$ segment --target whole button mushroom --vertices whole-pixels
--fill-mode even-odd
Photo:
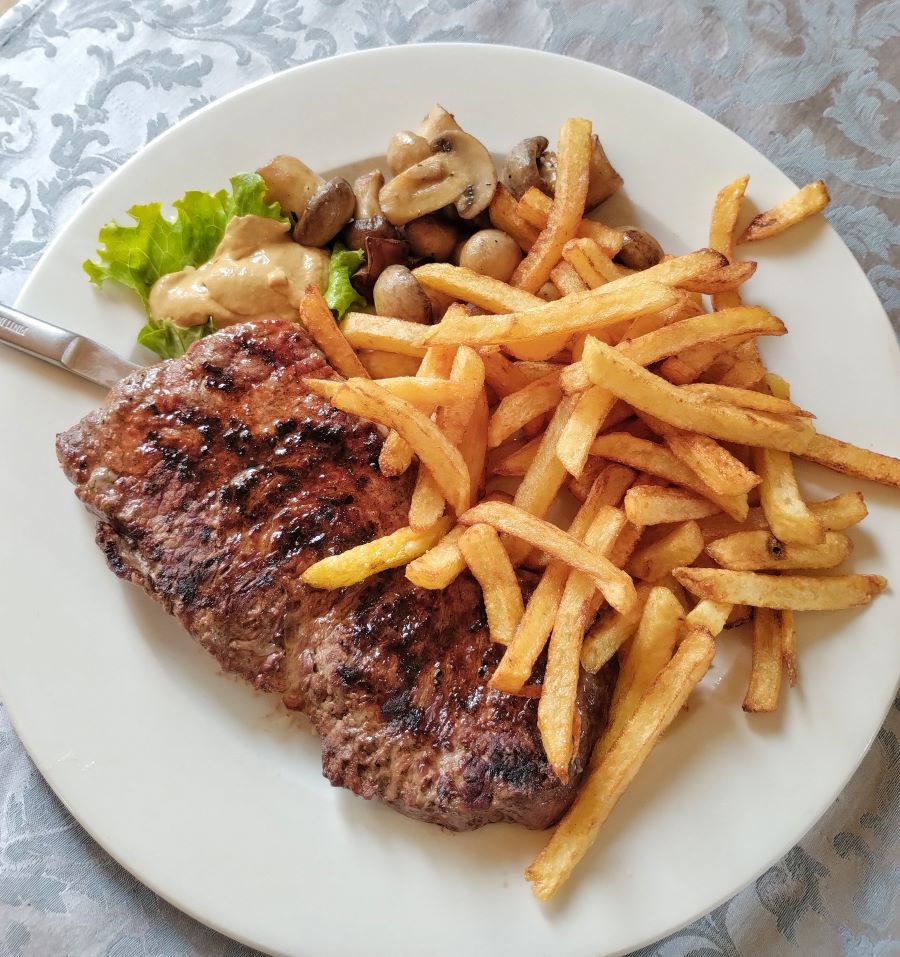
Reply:
[[[485,229],[475,233],[464,242],[459,253],[459,265],[479,273],[505,282],[509,281],[522,258],[522,252],[515,240],[503,231],[495,229]]]
[[[412,255],[419,258],[428,258],[441,262],[449,260],[459,239],[459,231],[454,224],[436,215],[430,214],[409,222],[404,229],[404,235],[409,244]]]
[[[384,270],[375,283],[373,296],[375,308],[378,315],[396,318],[417,323],[430,323],[432,318],[431,302],[409,269],[400,265],[393,265]]]
[[[530,188],[535,187],[552,196],[552,190],[541,174],[540,161],[549,144],[547,139],[541,135],[522,140],[514,146],[508,155],[501,173],[501,183],[519,200]]]
[[[624,243],[618,254],[614,257],[615,261],[631,269],[639,271],[655,266],[661,261],[664,255],[663,249],[654,237],[645,231],[635,226],[620,227],[624,239]]]

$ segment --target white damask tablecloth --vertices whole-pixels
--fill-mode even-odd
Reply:
[[[551,0],[433,0],[384,4],[377,0],[245,0],[24,0],[0,20],[0,300],[11,302],[48,241],[98,183],[155,135],[192,111],[237,87],[293,65],[356,49],[418,41],[502,42],[565,53],[634,75],[695,105],[740,134],[797,181],[826,178],[834,199],[827,216],[858,258],[896,325],[900,319],[900,89],[900,4],[895,0],[725,0],[562,2]],[[803,841],[749,888],[692,926],[642,951],[642,957],[712,957],[716,955],[844,955],[848,957],[899,957],[898,899],[900,815],[900,698],[848,789]],[[208,930],[157,898],[111,860],[70,818],[27,758],[0,705],[0,957],[138,957],[237,957],[251,952]]]

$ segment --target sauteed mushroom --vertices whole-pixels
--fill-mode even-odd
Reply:
[[[417,323],[429,323],[432,318],[431,303],[424,291],[408,268],[400,265],[393,265],[384,270],[376,282],[374,288],[374,304],[378,314]]]
[[[656,265],[660,262],[664,254],[663,249],[655,238],[644,230],[634,226],[620,227],[624,238],[624,244],[614,260],[629,268],[636,270],[643,270]]]
[[[379,191],[384,186],[384,174],[376,169],[360,176],[354,181],[353,192],[355,197],[354,218],[345,228],[342,234],[342,239],[349,248],[363,249],[367,238],[399,239],[398,231],[384,216],[378,198]]]

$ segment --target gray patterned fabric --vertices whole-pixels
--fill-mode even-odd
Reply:
[[[23,0],[0,23],[0,300],[12,301],[46,244],[95,186],[150,139],[188,113],[241,85],[296,64],[356,49],[410,42],[450,40],[509,43],[567,54],[630,73],[692,103],[743,136],[798,182],[825,177],[834,198],[828,216],[862,265],[900,331],[900,161],[898,129],[900,7],[898,3],[843,0],[687,0],[683,2],[612,0],[601,5],[568,0],[434,0],[385,4],[372,0],[311,0],[301,7],[292,0]],[[672,937],[643,950],[640,957],[712,957],[716,955],[844,955],[848,957],[900,956],[898,837],[900,832],[900,698],[857,774],[825,818],[784,859],[738,896]],[[162,902],[108,858],[70,818],[30,763],[0,707],[0,957],[47,957],[61,955],[236,957],[251,952],[208,930]]]

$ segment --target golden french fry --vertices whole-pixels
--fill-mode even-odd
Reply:
[[[573,570],[569,575],[563,591],[548,647],[547,663],[538,710],[538,726],[547,758],[558,778],[566,782],[573,752],[575,708],[580,666],[580,653],[584,632],[595,610],[592,600],[596,592],[595,581],[583,572]],[[625,522],[624,512],[611,506],[602,506],[583,539],[585,545],[600,555],[608,554]]]
[[[748,469],[734,456],[709,436],[677,428],[645,414],[641,414],[641,418],[662,438],[673,454],[699,476],[702,481],[716,492],[723,495],[744,495],[760,483],[760,478]]]
[[[743,704],[744,712],[763,713],[772,712],[777,709],[782,677],[782,650],[780,612],[772,609],[762,607],[755,610],[754,617],[752,669],[748,688]]]
[[[807,447],[800,453],[801,457],[845,474],[900,488],[900,459],[887,455],[860,448],[849,443],[817,433]]]
[[[627,610],[635,601],[634,586],[630,577],[604,557],[595,554],[577,539],[557,527],[514,505],[483,502],[461,515],[459,521],[467,525],[481,523],[489,524],[500,531],[517,538],[574,568],[584,572],[591,577],[607,602],[619,611]]]
[[[487,449],[487,432],[489,417],[489,410],[485,393],[482,388],[476,401],[461,441],[459,447],[470,477],[472,501],[476,501],[484,483],[485,464]]]
[[[797,686],[796,648],[796,632],[794,618],[794,612],[790,610],[782,610],[780,614],[781,622],[781,649],[782,661],[790,683],[791,687]]]
[[[674,456],[668,448],[623,432],[611,432],[600,435],[592,445],[591,454],[612,460],[658,477],[691,490],[715,503],[732,518],[741,521],[748,515],[747,495],[722,495],[715,492],[690,469]]]
[[[536,187],[532,187],[524,195],[516,207],[521,219],[540,229],[545,228],[552,203],[552,199]],[[624,238],[622,232],[591,219],[585,217],[578,226],[577,235],[580,237],[594,239],[609,256],[615,256],[621,249],[624,243]]]
[[[392,429],[386,437],[379,456],[379,467],[383,474],[393,477],[403,474],[409,467],[412,461],[412,448]],[[429,347],[415,372],[415,376],[448,379],[457,349],[453,347],[439,347]],[[416,361],[410,357],[394,356],[397,360]],[[378,353],[387,356],[391,353]],[[382,378],[377,375],[372,378]]]
[[[831,199],[823,181],[819,180],[805,186],[785,200],[765,212],[759,214],[751,221],[738,240],[738,244],[761,240],[780,234],[792,226],[822,211]]]
[[[503,397],[491,416],[488,432],[488,446],[494,448],[535,418],[556,408],[562,397],[559,381],[561,367],[515,392]]]
[[[442,403],[436,419],[437,427],[451,444],[461,451],[462,441],[476,408],[483,401],[483,389],[485,378],[483,362],[476,352],[466,347],[460,347],[454,359],[449,381],[443,379],[445,386],[461,389],[462,398],[454,403]],[[420,467],[410,506],[409,521],[413,528],[428,527],[444,512],[445,498],[435,477],[424,467]],[[474,491],[480,483],[484,451],[482,450],[480,467],[476,477],[472,477],[472,469],[467,466]],[[477,461],[472,462],[473,467],[477,466]]]
[[[708,599],[703,599],[697,603],[693,609],[685,616],[684,625],[684,630],[696,627],[701,627],[715,637],[725,628],[733,609],[733,605],[718,602]]]
[[[495,529],[485,524],[475,524],[468,528],[457,542],[470,570],[481,586],[491,640],[503,644],[509,644],[521,619],[524,609],[521,591],[514,569]]]
[[[826,531],[840,531],[858,523],[867,516],[867,509],[862,494],[858,492],[844,493],[822,502],[808,503],[808,508],[820,519]],[[743,522],[726,515],[716,515],[702,520],[698,522],[705,544],[737,532],[769,528],[763,508],[751,508]]]
[[[414,275],[421,285],[434,289],[470,303],[491,313],[521,312],[546,305],[545,300],[522,289],[517,288],[492,277],[483,275],[467,268],[443,263],[431,263],[416,267]]]
[[[527,472],[536,455],[542,436],[537,437],[518,446],[498,461],[491,469],[491,475],[516,476],[524,476]]]
[[[811,413],[807,412],[788,400],[762,392],[747,389],[702,382],[698,383],[685,384],[682,388],[701,395],[742,407],[773,414],[789,414],[813,417]]]
[[[703,538],[696,521],[686,521],[659,539],[635,552],[627,566],[627,571],[635,578],[645,581],[655,582],[672,572],[674,568],[690,564],[699,556],[703,549]]]
[[[707,378],[722,386],[748,390],[758,387],[764,381],[766,370],[761,358],[758,347],[754,341],[748,341],[737,346],[728,358],[732,360],[728,368],[719,373],[712,366],[705,374]]]
[[[776,417],[704,398],[675,386],[629,359],[617,350],[590,337],[586,343],[582,361],[591,379],[639,410],[652,415],[670,425],[723,440],[787,451],[802,450],[809,442],[815,432],[806,418],[791,416]]]
[[[331,589],[346,587],[357,583],[370,576],[407,563],[421,555],[434,546],[450,527],[450,519],[442,519],[429,529],[418,530],[403,528],[391,534],[318,561],[307,569],[301,576],[304,583],[314,588]]]
[[[368,376],[376,380],[399,376],[407,376],[416,375],[420,367],[421,361],[416,357],[403,355],[375,350],[360,350],[357,355]]]
[[[546,516],[565,479],[566,471],[556,454],[559,437],[573,409],[576,399],[565,396],[558,406],[544,434],[531,465],[515,493],[514,504],[540,518]],[[518,564],[527,554],[527,545],[513,542],[509,545],[510,554],[514,564]]]
[[[729,261],[733,259],[734,249],[735,230],[743,199],[750,177],[745,175],[736,179],[723,188],[717,195],[712,211],[709,235],[709,246],[726,256]]]
[[[758,264],[754,261],[742,261],[715,267],[695,277],[685,280],[680,284],[680,288],[701,293],[716,294],[735,290],[754,275]]]
[[[617,288],[612,284],[584,295],[576,295],[544,304],[526,311],[499,315],[470,317],[454,316],[426,329],[425,340],[428,344],[467,344],[476,346],[502,343],[507,350],[518,342],[563,336],[600,327],[664,308],[677,298],[668,287],[648,280],[640,285]]]
[[[339,409],[395,429],[410,446],[423,465],[431,472],[448,502],[457,513],[465,511],[471,499],[471,482],[465,462],[459,452],[446,438],[434,422],[412,405],[389,394],[376,383],[366,379],[353,379],[342,385],[333,396],[328,396],[330,402]],[[323,380],[304,380],[306,385]]]
[[[809,508],[800,495],[791,458],[786,452],[760,448],[752,450],[754,466],[762,481],[759,490],[761,503],[769,526],[776,538],[786,543],[802,545],[816,545],[824,540],[825,530],[822,522]]]
[[[547,218],[547,222],[531,249],[517,267],[511,279],[512,285],[536,293],[549,279],[551,270],[559,261],[564,244],[575,237],[583,216],[589,181],[591,149],[591,122],[580,118],[571,118],[565,121],[560,131],[557,147],[557,171],[554,197]]]
[[[623,658],[613,695],[607,725],[595,748],[591,763],[596,764],[608,751],[634,713],[641,699],[674,654],[684,613],[681,603],[668,588],[657,586],[652,589],[647,598],[639,625]]]
[[[443,538],[427,551],[406,566],[406,577],[418,587],[434,590],[446,588],[465,570],[466,564],[458,545],[460,538],[466,529],[462,526],[457,525],[446,534]]]
[[[636,586],[637,601],[628,612],[623,614],[610,608],[606,610],[597,624],[586,636],[583,642],[581,652],[581,663],[583,668],[590,673],[596,673],[613,658],[618,650],[634,635],[642,616],[649,592],[657,585],[647,582],[639,582]]]
[[[703,629],[694,629],[684,640],[639,704],[635,713],[604,758],[593,767],[579,795],[556,829],[548,844],[526,871],[526,878],[532,883],[535,895],[543,901],[552,898],[594,841],[600,828],[664,731],[680,711],[691,692],[707,671],[715,652],[715,641]]]
[[[318,347],[322,350],[331,366],[344,378],[369,377],[368,372],[338,327],[329,308],[317,286],[309,284],[306,288],[299,307],[300,320]]]
[[[712,542],[706,548],[707,553],[722,567],[734,570],[798,570],[832,568],[847,559],[852,551],[852,541],[846,536],[838,532],[825,532],[823,541],[817,545],[791,544],[783,542],[766,530],[738,532]]]
[[[886,587],[887,583],[883,577],[875,575],[851,575],[814,577],[787,575],[776,576],[762,573],[706,568],[680,568],[673,571],[674,576],[688,591],[700,598],[708,598],[725,603],[799,611],[844,609],[866,604]]]
[[[492,225],[511,236],[525,252],[529,251],[536,241],[540,231],[546,224],[546,220],[538,227],[524,219],[520,213],[516,199],[503,185],[499,183],[489,208],[489,214]]]
[[[551,271],[550,278],[562,297],[570,294],[584,292],[589,288],[569,262],[559,262]]]
[[[490,681],[491,687],[510,693],[517,693],[530,677],[534,664],[544,647],[551,632],[570,570],[567,565],[559,561],[550,561],[528,603],[518,629]],[[569,534],[578,539],[582,539],[604,507],[617,505],[636,474],[631,470],[615,464],[609,464],[599,473],[569,528]]]
[[[587,287],[593,289],[620,278],[628,274],[626,270],[614,263],[598,244],[590,239],[573,239],[564,245],[561,252],[563,260],[572,266]]]
[[[377,350],[420,358],[424,356],[428,348],[425,339],[429,326],[388,317],[383,317],[362,313],[348,312],[341,324],[340,329],[347,342],[355,349]]]
[[[734,232],[750,176],[741,176],[719,191],[713,206],[712,216],[709,226],[709,244],[712,249],[716,249],[730,260],[734,259]],[[713,308],[718,309],[741,305],[741,295],[736,289],[713,293]]]
[[[672,355],[663,362],[659,370],[661,375],[673,384],[682,385],[692,383],[709,370],[720,358],[754,337],[752,334],[737,334],[715,341],[708,341],[687,348],[676,355]]]
[[[568,421],[560,436],[557,448],[557,456],[569,473],[576,477],[581,474],[590,453],[591,446],[617,400],[615,396],[599,386],[593,386],[586,391],[579,394],[578,400]]]
[[[690,317],[634,338],[624,339],[615,347],[634,362],[646,366],[695,346],[728,340],[736,334],[771,335],[783,335],[786,331],[783,322],[759,307],[741,307],[736,309]],[[592,383],[581,362],[576,362],[565,369],[560,380],[563,390],[569,394],[583,391],[591,387]],[[717,396],[738,405],[732,396]]]
[[[626,516],[634,524],[643,526],[688,521],[706,517],[720,513],[719,506],[685,489],[671,488],[662,488],[654,486],[635,486],[626,493],[624,504]]]

